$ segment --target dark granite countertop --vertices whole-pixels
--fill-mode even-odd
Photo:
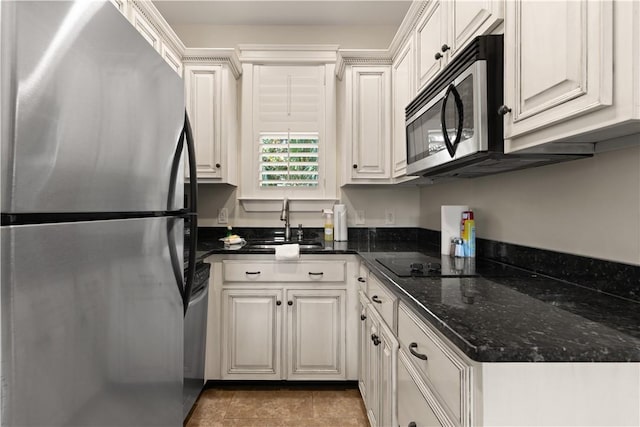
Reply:
[[[356,236],[345,245],[328,245],[320,249],[304,250],[303,254],[358,254],[373,274],[381,280],[422,318],[441,332],[474,361],[489,362],[640,362],[640,303],[522,269],[489,260],[478,259],[475,266],[479,277],[453,278],[399,278],[375,259],[401,257],[417,253],[439,257],[438,249],[410,239],[380,240]],[[198,256],[202,259],[212,254],[274,254],[274,249],[253,249],[225,250],[221,242],[206,237],[200,239]]]

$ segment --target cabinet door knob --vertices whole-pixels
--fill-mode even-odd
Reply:
[[[360,318],[362,321],[366,320],[367,316],[363,314],[361,314]]]
[[[282,301],[278,300],[276,302],[277,307],[278,305],[279,307],[282,303]]]
[[[372,334],[371,338],[375,346],[378,346],[381,342],[379,338],[376,334]]]
[[[443,56],[440,52],[437,52],[434,56],[435,59],[438,60],[444,57]]]
[[[448,44],[443,44],[441,48],[441,50],[443,53],[449,50],[450,50],[450,46],[446,45]]]
[[[417,426],[416,422],[413,422],[413,421],[409,423],[408,426],[409,427],[417,427]]]
[[[415,349],[418,347],[418,344],[414,342],[412,342],[411,344],[410,342],[409,349],[410,351],[413,356],[422,360],[428,360],[428,359],[427,355],[419,353],[414,350]]]
[[[293,301],[290,300],[286,303],[290,306],[294,305],[293,304]]]
[[[367,281],[362,277],[358,277],[358,282],[364,283]]]
[[[377,295],[373,295],[375,296],[371,296],[373,297],[371,298],[373,302],[380,304],[382,304],[382,302],[378,297]]]
[[[221,164],[220,163],[216,163],[215,166],[216,168],[220,168],[221,166]]]
[[[353,164],[353,169],[357,169],[358,168],[357,164]]]
[[[498,114],[503,116],[511,112],[512,111],[509,107],[505,105],[501,105],[498,109]]]

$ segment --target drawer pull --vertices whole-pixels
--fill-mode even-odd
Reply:
[[[258,275],[262,273],[259,271],[246,271],[245,274],[248,275]]]
[[[412,423],[411,421],[408,425],[408,427],[417,427],[417,424],[416,423],[412,421]]]
[[[362,321],[366,320],[367,316],[363,314],[361,314],[360,318]]]
[[[409,347],[410,353],[417,358],[421,359],[422,360],[428,360],[428,359],[427,355],[416,352],[414,349],[417,349],[418,345],[417,343],[413,342],[409,344]]]
[[[371,338],[375,346],[378,346],[381,342],[379,338],[376,334],[372,334]]]
[[[371,296],[373,297],[371,298],[373,302],[380,304],[382,304],[382,302],[378,297],[377,295],[373,295],[375,296]]]
[[[364,283],[367,281],[362,277],[358,277],[358,282]]]
[[[309,272],[308,274],[311,276],[322,276],[323,274],[323,272]]]

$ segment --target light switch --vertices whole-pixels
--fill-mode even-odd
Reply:
[[[228,212],[227,208],[220,208],[218,212],[218,223],[221,224],[227,224],[228,222]]]

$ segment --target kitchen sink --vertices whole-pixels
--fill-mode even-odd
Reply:
[[[292,244],[296,243],[299,244],[301,250],[319,249],[323,249],[323,243],[318,241],[312,240],[293,241],[277,240],[256,240],[252,241],[248,241],[246,247],[250,249],[274,249],[279,246],[286,244]]]

